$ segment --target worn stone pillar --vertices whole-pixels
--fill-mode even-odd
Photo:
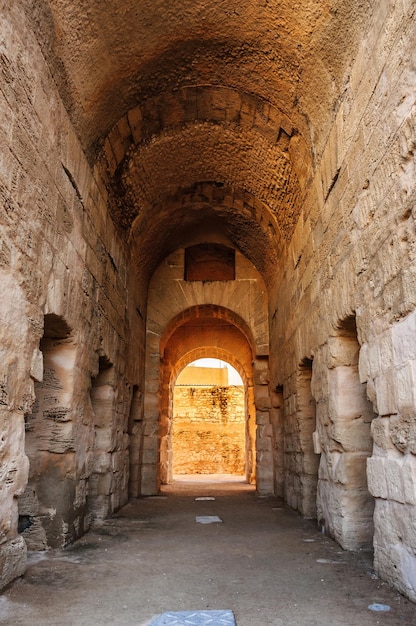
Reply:
[[[257,491],[263,495],[272,495],[274,491],[273,455],[272,446],[271,403],[269,388],[269,370],[267,358],[256,358],[253,365],[253,370],[255,386],[254,388],[256,412],[257,433],[256,442],[256,463]]]
[[[281,497],[284,496],[284,416],[284,408],[283,389],[278,386],[275,390],[271,390],[271,402],[272,406],[271,410],[272,436],[273,461],[274,479],[274,495]]]
[[[376,572],[407,596],[416,602],[416,419],[416,315],[414,311],[404,319],[392,326],[363,346],[360,362],[360,371],[363,380],[368,380],[374,395],[374,405],[378,415],[372,424],[372,434],[374,441],[373,455],[367,460],[368,486],[375,499],[374,527],[374,560]]]

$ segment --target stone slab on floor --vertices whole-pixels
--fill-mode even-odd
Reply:
[[[216,516],[197,516],[195,519],[197,523],[207,524],[214,523],[222,523],[222,519],[220,517]]]
[[[201,611],[190,611],[166,612],[157,617],[151,622],[150,626],[236,626],[233,612],[230,610],[203,610]]]

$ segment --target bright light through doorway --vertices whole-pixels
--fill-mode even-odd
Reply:
[[[234,368],[229,364],[221,360],[212,358],[201,358],[191,363],[189,367],[195,366],[199,367],[216,368],[228,368],[228,380],[230,386],[242,386],[243,384],[241,377],[235,368]]]

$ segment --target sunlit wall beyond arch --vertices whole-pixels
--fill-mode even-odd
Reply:
[[[246,428],[245,391],[241,378],[236,371],[224,361],[213,359],[205,359],[192,362],[182,370],[176,379],[173,392],[172,447],[172,458],[173,476],[195,474],[230,474],[243,476],[246,472]],[[229,379],[229,371],[235,372],[237,380]]]

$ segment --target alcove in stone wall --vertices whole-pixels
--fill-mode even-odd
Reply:
[[[110,361],[104,356],[99,356],[99,373],[92,379],[90,396],[94,417],[94,434],[93,471],[89,481],[89,495],[88,499],[90,511],[94,519],[104,519],[111,510],[110,496],[112,491],[112,472],[111,453],[113,444],[112,439],[113,412],[115,399],[114,378],[114,369]]]
[[[336,334],[328,339],[326,351],[327,367],[322,369],[321,388],[328,388],[328,398],[319,397],[318,401],[319,413],[319,437],[322,450],[319,472],[318,499],[318,515],[326,532],[337,540],[344,549],[355,550],[372,548],[374,499],[368,491],[366,470],[367,460],[372,452],[371,422],[375,416],[372,405],[367,398],[366,384],[360,382],[358,367],[360,346],[358,341],[355,316],[350,316],[339,324]]]
[[[28,483],[24,493],[19,499],[19,529],[23,534],[29,549],[34,550],[63,547],[77,536],[77,530],[81,525],[78,517],[85,517],[85,511],[73,509],[75,485],[71,475],[74,459],[73,423],[71,409],[74,390],[73,379],[76,349],[70,329],[63,318],[53,314],[47,314],[44,319],[44,334],[39,346],[43,356],[43,380],[35,385],[35,401],[32,412],[26,417],[25,428],[25,448],[30,464]]]
[[[319,458],[315,452],[313,441],[313,433],[316,427],[316,405],[312,390],[313,360],[304,357],[297,370],[296,375],[296,386],[290,396],[285,399],[286,405],[284,428],[285,444],[285,494],[289,505],[307,517],[316,518],[316,501]]]

